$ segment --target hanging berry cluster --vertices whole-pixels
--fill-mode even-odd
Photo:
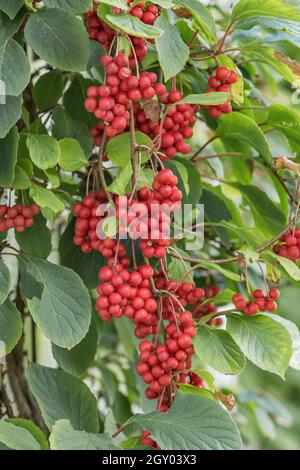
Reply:
[[[87,91],[88,97],[85,102],[85,106],[88,112],[93,113],[100,122],[90,131],[97,145],[101,144],[100,137],[104,128],[106,129],[106,135],[110,138],[122,133],[129,127],[130,115],[130,111],[133,102],[137,102],[150,100],[159,93],[166,93],[164,85],[160,84],[156,88],[157,76],[155,73],[146,72],[142,73],[140,77],[133,75],[132,71],[129,67],[129,58],[124,54],[119,54],[114,58],[108,55],[103,56],[100,60],[106,71],[107,77],[104,85],[98,87],[94,86],[89,87]]]
[[[278,243],[273,247],[273,251],[278,255],[289,259],[295,263],[300,259],[300,228],[296,228],[295,230],[290,230],[285,233],[280,239]]]
[[[235,294],[232,299],[235,306],[238,310],[242,311],[244,315],[249,316],[255,315],[260,312],[275,312],[277,309],[277,305],[275,301],[279,298],[280,294],[277,289],[271,289],[266,296],[261,289],[256,289],[253,293],[251,300],[247,300],[240,294]]]
[[[177,153],[186,154],[191,153],[191,145],[185,141],[193,137],[193,128],[196,122],[195,114],[200,110],[198,105],[183,104],[173,105],[184,97],[181,92],[174,90],[169,93],[163,90],[164,85],[157,84],[155,88],[157,95],[159,95],[159,101],[166,106],[166,113],[162,120],[149,119],[143,109],[138,104],[134,108],[134,112],[136,120],[136,125],[137,129],[150,136],[153,141],[160,139],[160,147],[162,151],[166,156],[165,160],[175,157]]]
[[[14,228],[18,232],[24,232],[26,228],[32,227],[34,224],[34,217],[38,215],[40,211],[39,207],[35,204],[28,205],[20,204],[16,204],[16,205],[9,207],[5,205],[0,205],[0,233],[6,232],[10,229]]]
[[[210,77],[208,81],[210,88],[206,90],[206,93],[210,93],[221,92],[230,93],[232,85],[238,81],[238,74],[233,70],[227,69],[229,68],[219,66],[216,71],[215,75]],[[216,119],[220,117],[223,113],[227,114],[232,112],[232,106],[229,100],[227,103],[221,105],[215,106],[204,106],[209,109],[209,112],[212,118]]]

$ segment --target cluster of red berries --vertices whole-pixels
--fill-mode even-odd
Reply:
[[[183,383],[191,383],[190,377],[190,370],[192,366],[192,357],[194,354],[193,341],[196,331],[192,315],[190,311],[183,311],[180,315],[174,312],[165,329],[164,336],[165,334],[164,344],[157,345],[151,341],[144,341],[139,345],[140,353],[140,361],[136,367],[137,373],[142,377],[144,382],[148,385],[145,394],[148,399],[158,399],[158,407],[159,411],[164,412],[168,410],[172,402],[173,397],[177,390],[176,384]]]
[[[97,192],[91,192],[83,199],[82,203],[76,203],[73,208],[73,214],[76,218],[73,242],[76,246],[80,246],[83,253],[89,253],[93,250],[98,251],[102,241],[97,234],[97,228],[100,221],[107,215],[105,214],[101,217],[98,213],[99,206],[107,202],[107,198],[104,191],[99,191]]]
[[[149,25],[153,25],[158,17],[159,17],[159,8],[155,5],[151,4],[147,6],[145,2],[140,2],[134,6],[129,12],[132,16],[134,16],[138,18],[144,23]],[[127,0],[128,7],[132,4],[134,0]]]
[[[101,120],[102,124],[92,128],[91,133],[94,138],[98,140],[102,130],[105,126],[107,136],[111,138],[124,132],[129,125],[130,115],[129,111],[132,106],[132,102],[146,101],[150,100],[159,93],[165,93],[166,90],[163,84],[157,84],[157,74],[149,72],[143,72],[140,77],[133,75],[132,71],[129,67],[129,58],[124,54],[119,54],[114,58],[108,55],[103,56],[100,60],[105,68],[107,75],[105,84],[98,87],[94,86],[89,87],[87,91],[88,98],[85,101],[85,107],[87,111],[94,114],[96,118]],[[97,140],[98,145],[101,142]]]
[[[233,70],[227,69],[229,68],[219,66],[216,71],[215,75],[210,77],[208,81],[210,88],[206,90],[206,93],[211,93],[220,92],[231,93],[231,86],[238,81],[238,74]],[[221,105],[215,106],[206,106],[204,107],[209,108],[209,112],[212,118],[216,119],[220,117],[223,113],[227,114],[232,112],[232,106],[229,100],[227,103]]]
[[[290,230],[285,233],[280,239],[279,243],[273,247],[273,251],[278,255],[289,259],[295,263],[299,260],[300,256],[300,228],[296,228],[295,230]]]
[[[166,154],[166,160],[175,157],[177,153],[186,154],[190,153],[192,147],[185,141],[193,136],[193,128],[196,122],[195,113],[199,111],[199,106],[187,104],[179,104],[174,107],[174,103],[180,101],[183,97],[182,93],[174,90],[169,93],[163,90],[163,85],[158,84],[156,88],[156,93],[159,97],[159,102],[170,108],[163,121],[157,120],[156,122],[148,118],[142,108],[136,104],[134,111],[137,129],[148,135],[153,140],[161,139],[161,150]]]
[[[135,333],[138,338],[142,339],[151,334],[157,334],[157,302],[153,297],[150,285],[150,278],[154,275],[154,271],[151,266],[145,265],[141,266],[135,271],[130,271],[124,264],[121,259],[118,263],[103,267],[99,272],[99,278],[101,282],[97,289],[99,296],[96,302],[96,309],[103,320],[108,322],[115,318],[119,318],[124,315],[131,319],[136,325]]]
[[[165,258],[169,244],[170,231],[171,213],[181,209],[182,192],[177,187],[178,179],[170,169],[163,169],[156,176],[153,183],[153,192],[148,188],[142,188],[138,193],[140,200],[144,201],[148,210],[148,218],[147,222],[148,232],[148,238],[140,240],[140,247],[145,257],[149,259],[154,258]]]
[[[86,24],[89,36],[89,38],[98,42],[103,46],[105,50],[109,50],[113,41],[115,37],[116,33],[109,25],[99,18],[96,11],[91,11],[86,14]],[[136,66],[135,60],[135,56],[140,62],[144,60],[148,52],[147,43],[145,39],[132,36],[129,36],[135,51],[135,54],[131,53],[129,60],[130,65],[133,70]]]
[[[194,305],[192,311],[193,317],[198,320],[205,316],[217,313],[217,308],[213,300],[213,298],[219,294],[221,290],[219,286],[208,286],[203,288],[204,292],[204,297],[201,301]],[[212,319],[207,322],[208,325],[217,327],[223,324],[223,317],[218,317]]]
[[[26,228],[32,227],[34,224],[34,217],[38,215],[40,211],[39,207],[35,204],[27,205],[20,204],[16,204],[16,205],[9,207],[5,205],[0,205],[0,232],[4,233],[13,227],[17,232],[24,232]]]
[[[161,449],[156,442],[151,437],[150,439],[151,433],[152,432],[147,431],[143,431],[141,435],[141,440],[140,442],[142,446],[147,446],[152,447],[155,449],[159,450]]]
[[[253,298],[249,301],[244,299],[243,295],[239,294],[235,294],[232,299],[235,306],[238,310],[242,311],[244,315],[249,316],[255,315],[260,312],[274,312],[277,310],[277,306],[276,301],[280,296],[280,292],[276,289],[271,289],[266,297],[261,289],[256,289],[253,293]]]

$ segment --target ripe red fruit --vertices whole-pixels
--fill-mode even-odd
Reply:
[[[219,81],[224,82],[225,82],[230,78],[231,74],[231,70],[225,67],[218,67],[216,73],[216,77]]]

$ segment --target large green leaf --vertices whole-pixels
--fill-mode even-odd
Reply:
[[[118,450],[118,448],[109,434],[94,434],[83,431],[77,431],[73,428],[68,420],[58,420],[54,426],[50,438],[50,445],[52,450],[67,450],[71,451],[78,450],[83,450],[87,451],[96,450]]]
[[[48,429],[51,429],[57,420],[61,419],[65,419],[69,420],[74,429],[95,433],[99,432],[99,425],[96,399],[85,384],[77,378],[63,371],[45,367],[37,364],[32,364],[28,366],[26,374],[30,388],[38,403],[42,413],[43,418]]]
[[[118,167],[123,168],[130,162],[131,154],[131,145],[130,134],[131,133],[127,132],[113,138],[108,142],[107,149],[107,153],[111,161]],[[152,140],[145,134],[137,130],[136,135],[136,140],[139,145],[144,146],[151,148]],[[142,161],[145,162],[149,159],[149,155],[144,152],[142,155]]]
[[[29,309],[34,320],[48,338],[55,344],[62,347],[71,348],[78,344],[87,334],[91,320],[91,302],[89,294],[87,290],[79,276],[71,270],[62,266],[58,266],[39,258],[29,257],[23,257],[20,261],[20,265],[22,273],[22,292],[27,301]]]
[[[107,19],[110,25],[126,33],[136,37],[146,38],[148,39],[157,38],[163,35],[164,33],[163,29],[155,26],[148,25],[144,23],[139,19],[129,14],[125,14],[113,15],[105,15],[105,19]]]
[[[232,338],[226,331],[214,329],[204,325],[198,327],[197,334],[194,341],[194,346],[197,354],[202,361],[216,370],[224,374],[238,374],[245,368],[245,358],[239,347]]]
[[[36,103],[38,107],[41,112],[48,110],[56,105],[63,92],[64,86],[64,80],[63,76],[59,71],[55,70],[42,75],[36,83],[33,89],[33,96]]]
[[[165,450],[237,450],[241,448],[241,442],[239,432],[236,425],[229,414],[225,411],[215,401],[205,398],[192,395],[178,395],[174,404],[168,412],[164,413],[154,412],[143,415],[136,415],[133,420],[144,430],[150,431],[154,440]]]
[[[156,22],[156,26],[160,27],[164,32],[162,36],[156,39],[156,45],[159,61],[163,71],[165,81],[168,81],[171,77],[175,77],[184,67],[189,58],[190,51],[187,45],[183,41],[177,28],[161,16]]]
[[[300,144],[300,114],[296,111],[284,105],[279,104],[277,105],[273,105],[268,108],[268,116],[267,123],[277,129],[281,131],[287,138],[292,140],[298,144]]]
[[[10,130],[20,117],[22,112],[21,101],[21,96],[10,96],[6,95],[5,98],[5,103],[0,102],[0,139],[3,139],[7,135]],[[0,92],[1,99],[2,97]]]
[[[207,8],[203,4],[197,0],[176,0],[176,5],[179,5],[187,9],[193,16],[195,20],[197,26],[196,27],[199,32],[200,36],[204,38],[209,44],[213,45],[216,40],[216,28],[215,24],[214,19]]]
[[[18,31],[22,24],[24,16],[24,10],[23,10],[18,13],[16,17],[12,20],[4,13],[0,10],[0,42],[5,41],[9,39],[11,37]]]
[[[63,202],[50,190],[37,185],[38,184],[32,184],[30,191],[30,197],[42,208],[48,208],[55,213],[63,212],[65,206]]]
[[[10,274],[9,270],[5,264],[0,260],[0,305],[5,301],[8,296],[10,289]]]
[[[90,157],[92,152],[93,142],[87,125],[83,122],[81,122],[75,119],[70,115],[61,107],[54,109],[52,117],[54,124],[52,129],[52,133],[55,138],[59,140],[66,138],[72,138],[77,140],[80,144],[86,156],[86,157]]]
[[[37,167],[41,169],[46,170],[55,166],[58,162],[60,154],[60,149],[57,141],[52,137],[47,135],[39,134],[29,134],[27,138],[26,144],[30,153],[30,157],[33,162]]]
[[[0,186],[5,187],[10,187],[14,179],[15,175],[15,168],[17,160],[17,156],[19,137],[18,131],[16,127],[13,127],[6,137],[4,139],[0,139]],[[1,105],[0,106],[0,114],[1,112]]]
[[[130,160],[125,167],[121,169],[120,173],[118,175],[113,181],[108,188],[109,191],[116,194],[120,195],[124,195],[128,193],[127,192],[126,188],[131,179],[133,172],[132,166]]]
[[[4,444],[11,449],[18,450],[41,450],[40,444],[38,442],[29,431],[23,428],[10,423],[2,419],[0,422],[0,442]]]
[[[36,13],[31,15],[25,27],[25,39],[29,46],[43,59],[50,64],[63,70],[74,71],[78,71],[85,70],[87,65],[89,53],[89,42],[87,32],[81,20],[76,17],[73,13],[57,8],[43,9]]]
[[[42,215],[40,215],[34,218],[34,225],[23,232],[16,232],[15,234],[17,242],[22,250],[28,255],[37,256],[37,257],[46,258],[50,255],[52,247],[51,242],[51,232],[46,225],[46,221]]]
[[[278,267],[278,263],[292,279],[296,281],[300,281],[300,270],[296,263],[289,259],[278,255],[271,251],[263,255],[263,258],[270,261],[273,261],[273,265],[275,259],[276,263]]]
[[[9,299],[5,299],[7,300],[0,306],[0,357],[7,354],[12,351],[18,342],[21,336],[23,326],[21,316],[19,312],[14,305]]]
[[[7,41],[0,42],[0,82],[4,83],[6,87],[5,92],[7,95],[18,96],[25,88],[29,82],[30,78],[30,66],[23,48],[14,39],[10,39]]]
[[[233,137],[247,141],[251,146],[253,146],[269,165],[271,162],[271,157],[269,145],[263,133],[255,121],[248,117],[242,114],[238,113],[232,113],[227,115],[223,115],[221,119],[217,130],[215,135],[222,137],[224,136],[229,137]]]
[[[52,348],[53,355],[60,368],[71,374],[79,377],[84,374],[84,373],[92,363],[95,357],[97,351],[98,339],[97,325],[93,318],[88,332],[84,339],[76,346],[73,349],[69,350],[68,349],[59,347],[53,344]]]
[[[86,159],[82,148],[76,139],[69,138],[65,138],[59,141],[60,156],[59,157],[58,162],[61,168],[67,171],[71,172],[77,170],[81,168],[87,164],[87,159]]]
[[[200,203],[204,205],[204,211],[205,219],[210,222],[216,223],[221,221],[225,221],[232,220],[232,215],[230,210],[222,198],[212,192],[205,189],[201,197]],[[219,227],[215,227],[215,230],[221,238],[225,242],[229,243],[229,238],[226,229]]]
[[[24,4],[24,0],[8,0],[10,1],[4,0],[0,0],[0,10],[2,10],[5,14],[9,16],[10,19],[14,19],[17,14]]]
[[[263,313],[268,317],[273,319],[283,326],[283,327],[287,329],[290,335],[292,343],[292,355],[290,361],[289,366],[297,370],[300,370],[300,333],[298,328],[296,324],[279,315],[273,315],[269,313]]]
[[[79,275],[85,284],[89,289],[95,289],[99,281],[98,276],[99,269],[106,263],[106,259],[102,257],[100,253],[93,251],[89,254],[84,254],[78,246],[74,245],[73,241],[74,231],[74,218],[67,227],[60,240],[59,248],[60,258],[60,263],[65,266],[70,268],[79,274]]]
[[[31,433],[31,434],[39,444],[42,450],[49,450],[49,445],[47,439],[45,435],[38,426],[31,421],[27,419],[19,418],[11,418],[6,421],[18,427],[25,429]]]
[[[265,63],[276,71],[286,80],[291,83],[292,83],[299,79],[300,73],[300,67],[298,63],[279,51],[275,50],[269,46],[265,46],[259,45],[259,47],[250,45],[251,46],[244,46],[244,52],[247,57],[251,60],[256,60]]]
[[[251,317],[247,317],[240,315],[230,315],[227,320],[227,330],[231,335],[247,358],[257,366],[264,370],[275,373],[283,378],[286,370],[289,364],[292,353],[292,348],[290,335],[287,329],[274,320],[262,315],[258,315]]]
[[[249,29],[255,26],[284,30],[296,35],[300,37],[300,11],[298,1],[282,0],[256,0],[240,0],[235,6],[232,13],[231,19],[236,22],[234,26],[235,29]]]
[[[92,9],[93,4],[93,0],[43,0],[45,5],[50,8],[60,8],[74,13],[81,14],[86,12]]]
[[[265,192],[255,186],[247,185],[242,185],[238,183],[231,183],[231,185],[240,191],[250,206],[257,228],[267,234],[273,234],[280,232],[287,222],[285,216],[271,200]]]

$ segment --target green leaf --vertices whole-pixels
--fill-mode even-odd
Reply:
[[[287,258],[279,256],[272,252],[269,252],[263,256],[267,258],[271,257],[277,261],[291,278],[296,281],[300,281],[300,270],[298,266],[292,261]]]
[[[117,166],[121,168],[126,167],[131,157],[131,147],[130,134],[131,133],[127,132],[113,138],[108,142],[107,149],[107,154],[112,162]],[[149,147],[152,145],[152,140],[145,134],[137,130],[136,134],[136,138],[137,144],[141,146],[143,145]],[[142,154],[142,162],[145,163],[149,159],[149,155],[144,152]]]
[[[271,126],[277,129],[283,133],[287,138],[292,140],[300,145],[300,114],[294,110],[284,105],[279,104],[277,105],[273,105],[268,108],[268,116],[267,123]]]
[[[17,165],[15,168],[15,176],[13,182],[11,183],[11,187],[15,189],[24,190],[29,189],[31,186],[31,182],[26,172],[21,167]]]
[[[72,269],[78,274],[89,289],[95,289],[99,282],[98,275],[99,269],[106,263],[106,259],[101,256],[100,253],[94,251],[88,254],[84,254],[78,246],[74,245],[73,241],[74,231],[74,218],[67,227],[60,239],[59,250],[61,264]]]
[[[77,14],[81,14],[86,12],[92,9],[93,4],[92,0],[43,0],[45,5],[50,8],[60,8]]]
[[[0,10],[2,10],[5,14],[9,16],[10,19],[14,19],[17,14],[24,4],[24,0],[8,0],[10,1],[4,0],[0,0]]]
[[[19,312],[16,308],[14,304],[7,298],[6,300],[0,307],[0,357],[7,354],[11,352],[18,342],[22,334],[23,326],[21,316]]]
[[[30,196],[39,206],[43,208],[47,208],[51,209],[54,213],[58,213],[63,211],[65,206],[63,202],[54,194],[50,190],[37,185],[33,184],[30,190]]]
[[[10,130],[20,117],[22,113],[22,108],[21,103],[22,99],[21,95],[16,97],[17,96],[10,96],[6,95],[5,98],[5,103],[0,102],[0,140],[6,137]]]
[[[31,433],[31,434],[39,444],[42,450],[49,450],[49,445],[47,439],[45,435],[37,425],[36,425],[31,421],[27,419],[17,418],[11,418],[6,421],[18,427],[25,429]]]
[[[117,8],[119,8],[125,11],[129,10],[127,9],[129,8],[126,0],[101,0],[101,3],[104,4],[116,7]],[[133,4],[134,6],[134,1]]]
[[[188,269],[192,266],[188,263],[183,263],[180,259],[172,258],[170,263],[168,265],[168,275],[170,279],[175,280],[181,281],[186,274]],[[189,280],[189,276],[187,279]]]
[[[187,9],[193,16],[197,25],[196,28],[199,32],[200,36],[204,39],[211,45],[215,44],[216,39],[216,27],[214,19],[207,8],[201,3],[197,0],[176,0],[176,5],[179,5]]]
[[[126,166],[121,170],[119,174],[113,181],[107,189],[113,193],[120,195],[124,195],[127,193],[126,188],[128,184],[131,179],[133,172],[131,162],[128,162]]]
[[[69,350],[57,346],[53,344],[52,349],[53,355],[60,368],[73,375],[79,377],[83,375],[84,373],[92,363],[95,357],[97,350],[98,341],[97,326],[95,321],[92,317],[92,321],[88,332],[84,339],[76,346],[73,349]]]
[[[246,56],[254,60],[265,63],[276,71],[286,80],[291,83],[299,79],[300,73],[300,67],[298,63],[279,51],[275,50],[269,46],[265,46],[259,45],[259,47],[255,46],[248,46],[244,47],[244,52]],[[300,27],[299,29],[299,35],[300,33]]]
[[[89,294],[87,290],[79,276],[71,270],[62,266],[58,266],[39,258],[29,257],[20,259],[20,267],[22,271],[22,291],[27,300],[28,307],[34,320],[46,336],[55,344],[62,347],[71,348],[77,345],[87,334],[91,320],[91,302]],[[28,284],[35,278],[35,284],[29,289]]]
[[[232,375],[240,373],[245,367],[245,357],[238,346],[229,334],[225,331],[211,328],[204,325],[198,327],[197,335],[194,340],[194,345],[196,352],[200,359],[204,361],[208,365],[223,374],[230,374]]]
[[[35,397],[41,410],[42,415],[46,425],[50,429],[54,426],[56,421],[61,419],[65,419],[69,420],[74,429],[97,433],[99,429],[97,406],[96,399],[87,386],[79,379],[63,371],[41,366],[37,364],[30,364],[27,369],[26,374],[31,391]]]
[[[24,10],[23,10],[18,13],[16,17],[12,20],[6,14],[1,11],[0,12],[0,42],[5,41],[7,40],[15,34],[20,28],[22,24],[24,16]]]
[[[157,38],[164,34],[163,30],[155,26],[148,25],[144,23],[139,19],[129,14],[125,14],[113,15],[109,14],[105,15],[105,19],[107,19],[110,25],[111,25],[119,30],[123,31],[128,34],[137,37],[144,38],[148,39]]]
[[[87,125],[83,122],[78,121],[68,114],[64,109],[60,107],[55,109],[52,115],[54,125],[52,129],[52,133],[55,138],[59,140],[66,138],[72,138],[77,140],[80,144],[84,152],[86,157],[90,157],[91,153],[92,153],[93,141],[91,136]]]
[[[38,215],[34,220],[34,225],[28,228],[23,232],[15,232],[16,241],[22,250],[27,255],[35,256],[43,258],[47,258],[50,254],[52,249],[51,240],[51,232],[47,226],[46,221],[42,215]]]
[[[41,450],[40,445],[30,432],[22,427],[16,426],[4,420],[0,420],[0,442],[1,442],[11,449],[18,450]]]
[[[153,439],[157,442],[159,446],[165,450],[236,450],[241,448],[241,439],[236,425],[229,414],[224,410],[214,401],[203,397],[193,396],[184,396],[178,395],[174,404],[167,413],[152,412],[144,415],[136,415],[133,420],[144,430],[150,431]]]
[[[13,39],[9,39],[8,41],[0,42],[0,82],[4,83],[6,87],[5,92],[8,95],[17,96],[21,94],[29,82],[30,78],[30,66],[23,48]]]
[[[176,76],[185,66],[189,58],[190,52],[189,48],[182,39],[178,30],[175,25],[173,25],[162,16],[161,15],[155,23],[155,25],[161,28],[165,33],[155,40],[155,42],[158,54],[159,62],[163,70],[165,83],[171,78]]]
[[[77,170],[81,168],[87,164],[87,160],[81,147],[77,140],[70,138],[66,138],[59,141],[60,154],[58,162],[61,168],[67,171],[73,171]]]
[[[87,451],[98,450],[120,450],[115,445],[114,441],[109,434],[94,434],[83,431],[77,431],[73,428],[68,420],[58,420],[54,426],[50,438],[50,445],[52,450],[83,450]]]
[[[257,187],[249,185],[242,185],[238,183],[232,183],[230,184],[241,192],[249,205],[250,205],[253,216],[258,229],[269,235],[269,234],[279,233],[286,224],[286,217],[270,199],[266,193]]]
[[[9,294],[10,290],[10,282],[11,284],[10,274],[9,270],[5,264],[0,260],[0,306],[5,301]]]
[[[182,191],[183,195],[182,204],[191,204],[194,206],[199,203],[200,198],[202,194],[202,184],[200,172],[196,166],[190,161],[183,158],[177,157],[172,159],[165,164],[166,168],[170,168],[176,175],[179,180],[178,188]]]
[[[255,26],[259,26],[265,28],[279,29],[300,36],[300,11],[297,2],[286,0],[276,0],[276,3],[272,0],[267,0],[263,2],[260,0],[240,0],[235,6],[232,12],[231,21],[235,20],[234,29],[250,29]]]
[[[27,22],[25,29],[25,38],[27,43],[34,51],[38,55],[48,63],[63,70],[71,71],[75,72],[85,70],[87,65],[89,53],[89,42],[87,32],[81,20],[76,17],[73,13],[56,8],[43,9],[36,13],[32,14]]]
[[[234,280],[232,281],[238,282],[241,280],[241,276],[238,274],[233,272],[228,269],[226,269],[221,266],[214,263],[206,262],[202,262],[199,264],[199,268],[201,268],[219,272],[229,279]]]
[[[46,170],[55,166],[58,162],[60,154],[60,149],[57,141],[52,137],[47,135],[41,134],[29,134],[26,141],[26,144],[30,154],[30,158],[37,167],[43,170]]]
[[[276,374],[283,378],[291,357],[292,353],[291,339],[288,331],[274,320],[262,315],[258,315],[251,317],[247,317],[240,315],[229,315],[227,321],[227,330],[231,335],[247,358],[257,366],[262,369]]]
[[[64,88],[64,79],[62,74],[57,70],[42,75],[36,83],[32,91],[34,100],[38,107],[39,111],[43,112],[50,109],[55,106],[62,95]]]
[[[216,223],[221,221],[225,221],[232,220],[232,215],[229,209],[222,198],[212,192],[205,189],[201,197],[200,203],[204,205],[204,211],[205,219],[210,222]],[[222,240],[229,241],[226,229],[219,227],[215,227],[215,230]]]
[[[228,101],[229,95],[228,93],[221,92],[217,92],[215,93],[209,93],[195,94],[189,95],[185,97],[181,100],[175,103],[170,106],[171,107],[178,106],[176,105],[181,104],[188,103],[186,104],[213,105],[217,105],[226,103]]]
[[[290,361],[289,366],[297,370],[300,370],[300,333],[298,327],[294,323],[279,315],[273,315],[269,313],[264,313],[264,315],[276,321],[280,324],[287,329],[290,335],[292,343],[292,355]]]
[[[18,131],[16,127],[13,127],[4,139],[0,139],[0,187],[10,187],[15,177],[15,168],[17,160],[17,156],[19,137]],[[0,115],[2,105],[0,103]]]
[[[209,399],[214,400],[215,398],[213,394],[213,393],[208,390],[194,386],[190,384],[179,384],[179,392],[183,395],[195,395]]]
[[[216,136],[222,137],[224,136],[229,137],[233,137],[239,139],[245,140],[253,147],[254,147],[267,163],[267,164],[271,164],[271,157],[269,145],[263,133],[256,122],[250,118],[240,113],[235,112],[227,115],[223,115],[220,121],[218,128],[216,132]]]

